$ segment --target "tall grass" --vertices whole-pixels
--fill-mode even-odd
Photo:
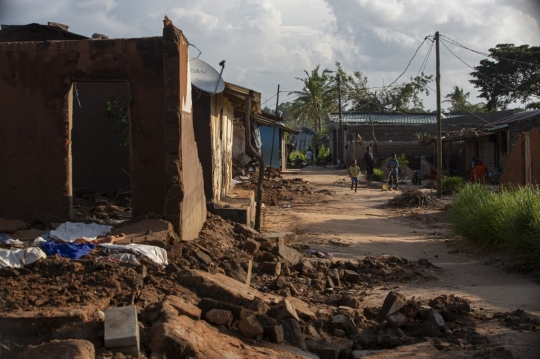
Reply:
[[[457,176],[444,176],[442,179],[442,191],[446,193],[448,192],[452,193],[456,193],[463,187],[464,183],[462,178]]]
[[[481,184],[469,185],[463,187],[458,193],[449,211],[451,229],[454,233],[489,249],[508,249],[529,259],[536,261],[540,260],[540,189],[531,187],[519,187],[506,189],[497,193],[491,191]]]

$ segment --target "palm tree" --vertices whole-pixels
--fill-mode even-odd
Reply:
[[[299,96],[293,102],[290,112],[294,117],[296,121],[303,124],[310,123],[317,127],[319,132],[322,130],[322,117],[334,107],[335,97],[335,91],[331,85],[328,77],[324,75],[319,75],[319,64],[311,72],[311,74],[304,70],[307,78],[296,78],[303,83],[303,90],[290,92]]]
[[[464,92],[463,88],[459,88],[458,86],[454,86],[453,91],[445,96],[446,100],[442,102],[451,102],[451,107],[449,110],[452,112],[462,112],[466,110],[470,105],[469,101],[467,100],[471,94],[468,92]]]

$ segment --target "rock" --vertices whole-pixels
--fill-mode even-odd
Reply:
[[[285,340],[292,345],[297,347],[303,350],[307,350],[307,347],[304,334],[302,333],[301,328],[298,321],[292,318],[290,318],[281,322],[283,327]]]
[[[248,239],[244,241],[242,248],[243,250],[252,255],[255,255],[259,249],[260,245],[260,243],[250,238],[248,238]]]
[[[196,251],[195,253],[194,251],[194,256],[201,262],[208,266],[212,263],[212,258],[208,255],[202,251]]]
[[[260,266],[261,271],[266,274],[273,276],[279,276],[281,273],[281,263],[271,262],[263,262]]]
[[[263,238],[269,242],[271,243],[278,244],[288,244],[293,243],[296,238],[296,234],[293,232],[268,232],[263,234]]]
[[[408,320],[403,314],[399,312],[395,314],[390,316],[387,320],[386,324],[386,328],[399,328],[403,327],[407,324]]]
[[[13,233],[19,230],[28,228],[25,222],[15,219],[0,218],[0,233]]]
[[[398,311],[406,304],[406,300],[405,296],[399,293],[394,291],[390,291],[387,296],[385,300],[381,309],[378,314],[378,320],[381,322],[385,320],[390,316]]]
[[[268,338],[272,343],[276,343],[278,344],[283,342],[284,340],[284,333],[283,326],[281,325],[272,325],[270,326],[265,326],[264,329],[264,336]]]
[[[360,304],[360,301],[352,296],[348,295],[344,295],[341,297],[340,304],[342,306],[346,306],[352,308],[359,308]]]
[[[255,338],[264,333],[264,330],[260,323],[257,320],[255,316],[251,315],[238,321],[237,327],[241,334],[248,338]]]
[[[218,328],[213,327],[204,321],[195,321],[185,316],[180,316],[153,324],[149,334],[149,348],[152,354],[151,358],[203,358],[214,359],[237,358],[250,358],[254,359],[273,358],[288,359],[299,358],[296,354],[276,348],[270,348],[263,346],[252,346],[249,342],[228,334],[221,333]],[[42,358],[39,355],[29,359]],[[55,358],[62,358],[60,355]]]
[[[182,270],[181,269],[177,264],[176,266],[176,264],[171,262],[165,268],[165,273],[169,276]]]
[[[335,329],[334,332],[334,336],[338,337],[342,337],[345,336],[346,332],[344,330],[340,329]]]
[[[273,262],[277,259],[276,258],[272,253],[268,251],[264,251],[261,257],[263,261],[269,262]]]
[[[297,251],[296,250],[285,245],[279,245],[275,247],[274,247],[272,251],[273,254],[282,258],[287,262],[293,266],[299,263],[301,258],[301,254]]]
[[[289,286],[289,282],[285,277],[281,276],[280,276],[277,278],[271,283],[267,286],[272,290],[279,290]]]
[[[233,317],[232,313],[227,310],[213,309],[207,312],[206,312],[204,316],[207,321],[213,324],[218,325],[224,325],[228,326],[232,323]]]
[[[279,320],[284,320],[289,318],[293,318],[298,321],[300,320],[296,311],[292,304],[286,299],[284,299],[279,303],[275,306],[275,307],[271,309],[269,315]]]
[[[424,321],[421,326],[420,328],[420,332],[423,336],[436,338],[439,337],[440,331],[439,326],[435,323],[431,321]]]
[[[198,305],[200,309],[204,315],[214,309],[218,309],[228,311],[232,313],[233,318],[239,320],[244,318],[252,314],[252,312],[244,307],[224,302],[221,302],[213,299],[207,298],[202,298]]]
[[[333,282],[335,287],[336,286],[341,286],[339,271],[337,268],[335,268],[328,271],[328,276]]]
[[[307,340],[306,343],[308,350],[313,353],[317,354],[320,359],[338,359],[339,352],[331,343],[326,340],[317,340],[319,341],[311,340]]]
[[[350,283],[351,283],[355,284],[359,282],[360,278],[360,276],[357,272],[350,270],[344,270],[344,280]]]
[[[326,287],[326,281],[320,280],[313,280],[312,283],[312,288],[316,289],[314,290],[324,291]]]
[[[172,295],[168,295],[163,301],[161,305],[162,307],[162,312],[173,311],[169,313],[171,313],[178,316],[185,315],[194,320],[199,320],[201,316],[201,310],[196,306],[192,304],[186,303],[182,298]]]
[[[432,308],[428,307],[422,307],[419,313],[419,317],[423,320],[425,321],[429,321],[437,325],[438,327],[443,328],[446,324],[444,319],[442,315],[437,311]]]
[[[242,224],[238,223],[237,222],[234,228],[234,232],[240,234],[244,235],[245,237],[252,238],[258,237],[261,234],[255,230],[254,229]]]
[[[401,339],[398,337],[394,335],[383,335],[381,339],[380,345],[385,349],[390,349],[395,348],[401,345]]]
[[[95,359],[95,352],[94,345],[90,342],[86,340],[70,339],[68,340],[53,340],[47,343],[29,347],[28,350],[21,355],[21,359],[56,359],[60,358],[81,359]]]
[[[327,289],[331,288],[335,288],[333,287],[335,286],[333,280],[329,277],[327,277],[326,280],[326,287]]]

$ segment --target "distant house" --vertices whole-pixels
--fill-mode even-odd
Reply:
[[[342,149],[343,159],[347,164],[352,158],[361,159],[367,146],[372,146],[375,157],[386,158],[394,152],[399,154],[405,153],[409,159],[411,168],[420,168],[420,156],[426,156],[430,162],[435,163],[435,153],[432,147],[427,148],[418,143],[418,137],[425,134],[430,135],[436,134],[436,113],[408,113],[394,112],[390,113],[358,112],[353,112],[342,115],[342,131],[339,130],[339,115],[335,113],[329,114],[327,124],[330,141],[330,149],[335,159],[338,151],[338,135],[341,140],[339,144]],[[466,128],[475,128],[488,123],[492,123],[513,114],[513,110],[496,112],[472,114],[456,113],[449,113],[443,114],[442,125],[443,130],[450,131]],[[445,153],[448,157],[452,155],[459,155],[459,148],[446,148]]]

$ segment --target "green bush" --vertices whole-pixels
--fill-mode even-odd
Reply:
[[[448,192],[452,193],[456,193],[463,187],[464,183],[462,178],[457,176],[453,176],[449,177],[445,176],[442,179],[442,191],[448,193]]]
[[[297,150],[293,151],[289,154],[289,158],[293,164],[295,160],[297,156],[298,156],[301,162],[306,162],[306,158],[305,154],[301,151]]]
[[[379,182],[384,180],[384,175],[383,171],[377,168],[374,168],[373,171],[372,180],[375,181],[379,181]]]
[[[319,151],[319,157],[324,159],[330,154],[330,150],[331,149],[327,148],[324,144],[320,146]]]
[[[448,213],[452,232],[489,249],[508,249],[528,259],[535,261],[540,260],[540,189],[530,187],[521,187],[506,189],[498,193],[493,192],[480,184],[466,184],[458,193]]]

